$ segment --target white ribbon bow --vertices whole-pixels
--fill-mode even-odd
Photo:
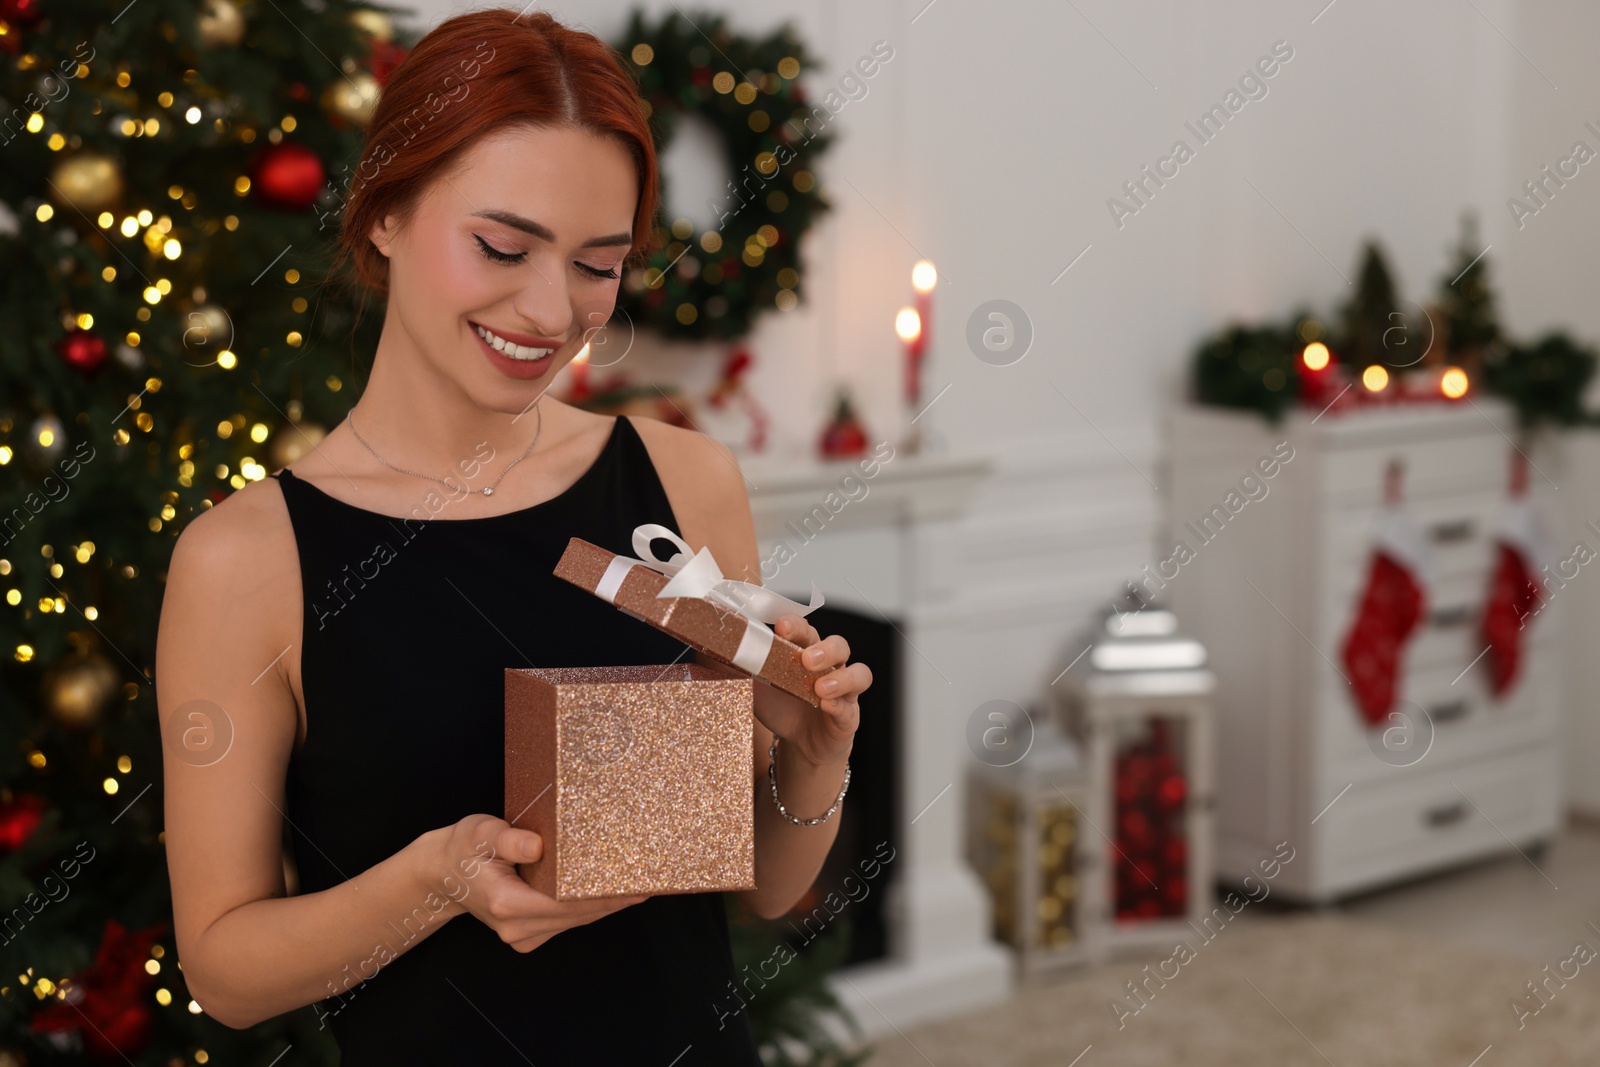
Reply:
[[[812,581],[810,605],[802,604],[753,583],[725,578],[707,547],[691,554],[688,544],[669,528],[648,522],[635,527],[631,541],[639,559],[618,555],[611,562],[594,592],[612,604],[628,572],[635,566],[644,566],[670,577],[657,598],[691,597],[705,600],[738,613],[747,620],[746,631],[733,658],[734,665],[750,674],[758,674],[765,662],[776,634],[769,627],[785,614],[805,615],[825,603],[820,588]],[[659,538],[673,542],[679,550],[663,562],[653,552],[652,541]]]

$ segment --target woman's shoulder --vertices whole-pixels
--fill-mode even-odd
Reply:
[[[647,417],[628,418],[645,445],[677,520],[681,535],[693,547],[709,546],[725,575],[748,567],[756,557],[756,542],[745,477],[733,452],[725,444],[699,431]]]
[[[281,489],[274,478],[269,477],[246,485],[192,519],[177,539],[169,564],[167,579],[169,595],[198,595],[209,598],[247,597],[261,611],[280,601],[286,606],[298,591],[299,577],[295,537]],[[293,621],[289,614],[268,612],[269,627]]]
[[[644,443],[658,474],[671,497],[675,487],[687,506],[723,507],[732,502],[747,502],[745,478],[734,454],[725,444],[700,431],[653,418],[625,416]],[[676,510],[679,500],[671,499]]]

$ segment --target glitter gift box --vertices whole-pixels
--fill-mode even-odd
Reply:
[[[822,704],[813,687],[815,679],[833,669],[810,670],[801,663],[802,648],[774,633],[766,624],[789,612],[804,616],[824,601],[813,583],[811,604],[800,604],[754,584],[724,579],[707,549],[691,555],[685,542],[665,526],[645,523],[634,530],[633,545],[640,558],[621,556],[577,537],[571,538],[553,573],[611,603],[624,612],[650,624],[706,654],[819,708]],[[681,549],[670,561],[660,561],[650,549],[653,538],[669,539]]]
[[[754,887],[754,829],[752,761],[753,683],[748,676],[716,666],[680,663],[668,665],[505,670],[506,820],[541,835],[544,851],[540,861],[518,864],[519,873],[530,886],[559,900],[626,895],[746,890]]]

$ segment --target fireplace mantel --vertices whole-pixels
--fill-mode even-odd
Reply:
[[[994,458],[981,454],[911,454],[899,449],[873,469],[869,459],[830,462],[765,456],[742,459],[762,558],[764,585],[805,602],[811,580],[823,589],[827,602],[892,622],[903,640],[898,747],[902,763],[895,879],[888,889],[889,958],[844,968],[830,980],[834,991],[870,1036],[892,1033],[893,1028],[999,1002],[1013,990],[1010,952],[991,939],[987,892],[964,859],[964,788],[967,754],[954,724],[966,718],[949,675],[955,674],[966,625],[948,607],[953,586],[952,563],[941,548],[994,468]]]
[[[850,502],[838,512],[841,527],[848,527],[954,517],[963,511],[980,481],[990,473],[992,462],[986,455],[912,455],[898,449],[889,460],[880,463],[870,456],[855,460],[825,461],[810,457],[783,458],[763,455],[740,461],[747,481],[758,538],[777,536],[782,524],[822,505],[831,490]],[[850,475],[868,491],[856,501],[849,498],[860,491],[844,481]],[[862,477],[862,464],[876,463],[876,471],[869,477]]]

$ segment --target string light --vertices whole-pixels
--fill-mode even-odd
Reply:
[[[1325,368],[1330,360],[1330,354],[1327,346],[1319,342],[1314,342],[1307,345],[1303,351],[1302,358],[1304,365],[1310,370],[1319,371]]]
[[[1383,366],[1375,364],[1367,367],[1362,373],[1362,382],[1365,388],[1372,392],[1380,392],[1386,388],[1389,382],[1389,374]]]

